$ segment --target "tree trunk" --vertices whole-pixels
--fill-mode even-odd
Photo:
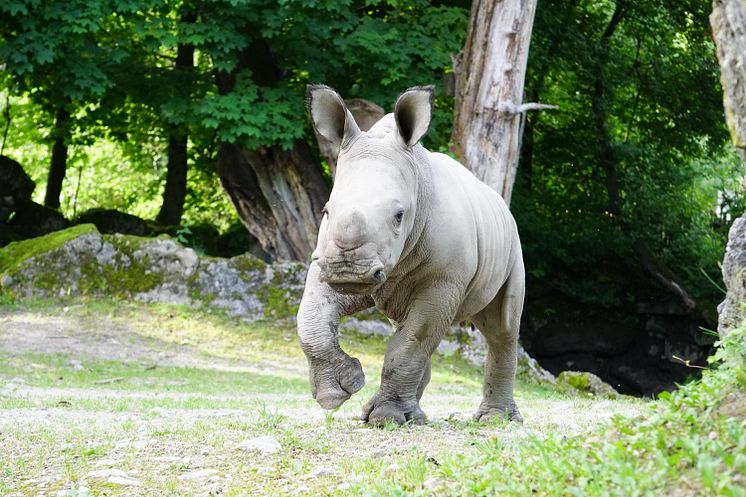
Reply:
[[[710,20],[721,70],[721,77],[724,93],[724,105],[726,120],[735,146],[746,164],[746,2],[742,0],[714,0]],[[746,213],[733,223],[723,264],[723,277],[727,289],[726,300],[718,307],[719,313],[718,332],[723,336],[746,321],[746,311],[743,306],[746,300]]]
[[[185,200],[188,168],[187,163],[188,158],[187,154],[188,138],[185,127],[172,127],[169,137],[168,150],[167,176],[162,205],[157,218],[158,223],[164,225],[175,225],[180,224]],[[175,74],[186,77],[193,68],[194,62],[194,46],[189,44],[179,44],[177,48],[177,55],[174,68]],[[186,13],[182,18],[182,22],[195,22],[197,17]]]
[[[236,144],[222,143],[218,158],[218,171],[223,187],[229,195],[243,224],[259,241],[265,251],[274,259],[295,260],[307,260],[315,246],[322,209],[329,196],[330,191],[319,171],[317,163],[306,142],[298,139],[291,150],[287,151],[278,146],[266,147],[249,152]]]
[[[68,147],[66,140],[68,137],[68,126],[70,115],[68,111],[61,107],[57,112],[54,129],[54,136],[55,140],[52,149],[52,154],[46,189],[44,204],[48,208],[59,209],[62,184],[66,174]]]
[[[456,94],[454,124],[451,140],[454,152],[475,175],[499,193],[509,203],[518,165],[520,147],[521,115],[527,109],[521,106],[528,53],[537,0],[473,0],[465,45],[454,64]]]
[[[218,171],[223,187],[229,195],[244,225],[260,242],[264,250],[274,259],[295,260],[308,260],[315,245],[323,208],[329,197],[330,190],[307,143],[297,139],[290,150],[284,150],[278,144],[251,151],[232,143],[222,143],[218,155]],[[267,45],[261,42],[251,44],[240,56],[234,73],[219,72],[216,76],[219,93],[224,94],[232,91],[235,81],[235,72],[245,68],[251,69],[254,80],[258,85],[269,86],[277,84],[281,74]]]

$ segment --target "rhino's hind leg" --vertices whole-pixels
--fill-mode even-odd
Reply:
[[[522,422],[522,417],[514,400],[513,394],[517,362],[517,346],[525,288],[523,266],[520,257],[505,284],[490,304],[474,317],[474,322],[485,337],[488,348],[485,366],[483,389],[483,399],[474,417],[478,421],[487,421],[498,416],[513,421]]]

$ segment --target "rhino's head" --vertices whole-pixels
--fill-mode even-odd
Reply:
[[[315,85],[308,88],[308,104],[313,123],[318,133],[330,141],[339,152],[335,182],[321,222],[317,245],[312,257],[321,268],[321,279],[341,293],[369,293],[385,282],[397,264],[415,225],[419,188],[418,160],[425,153],[415,147],[427,130],[431,119],[433,87],[418,87],[409,89],[398,98],[393,114],[387,115],[367,132],[361,131],[340,96],[328,86]]]

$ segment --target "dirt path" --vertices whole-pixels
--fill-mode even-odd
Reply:
[[[422,402],[431,420],[427,426],[371,430],[355,419],[363,402],[374,392],[375,376],[369,377],[369,385],[337,412],[327,416],[312,400],[305,386],[305,364],[284,331],[278,331],[269,350],[253,353],[232,335],[243,333],[241,326],[220,325],[199,316],[154,315],[146,309],[135,321],[130,311],[91,312],[82,308],[0,309],[0,460],[0,495],[50,495],[86,497],[90,495],[316,495],[352,492],[365,481],[375,481],[375,474],[414,471],[414,465],[436,468],[438,460],[474,450],[489,440],[510,444],[550,432],[581,433],[617,414],[633,415],[641,410],[640,402],[568,398],[524,389],[516,396],[526,419],[525,425],[477,425],[468,420],[479,399],[478,379],[458,371],[435,377]],[[377,358],[363,359],[367,371]],[[256,448],[239,448],[244,441]]]

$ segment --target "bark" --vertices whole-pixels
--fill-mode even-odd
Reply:
[[[452,136],[453,150],[465,165],[479,178],[499,193],[509,203],[518,165],[521,136],[521,114],[531,108],[521,106],[530,39],[537,0],[473,0],[465,47],[454,62],[455,82],[455,112]]]
[[[726,119],[734,144],[741,154],[742,159],[746,160],[745,154],[746,150],[746,2],[742,0],[714,0],[713,5],[713,11],[710,18],[719,61],[721,70],[721,80],[724,92],[724,106]]]
[[[186,193],[188,162],[187,149],[188,145],[188,136],[185,129],[178,127],[173,127],[169,135],[167,173],[166,183],[163,195],[163,202],[157,218],[158,223],[164,225],[178,225],[181,221]],[[174,68],[175,73],[181,77],[188,77],[194,65],[194,46],[189,44],[180,44],[177,48],[177,55]],[[182,22],[196,22],[196,16],[187,14],[182,17]]]
[[[307,260],[315,246],[322,210],[331,192],[323,177],[320,168],[307,143],[297,139],[290,150],[284,150],[278,145],[263,147],[257,150],[247,150],[234,143],[222,143],[218,155],[218,171],[223,187],[229,195],[244,225],[259,241],[265,251],[274,259],[294,260]],[[269,86],[279,83],[282,73],[267,45],[261,41],[252,44],[240,54],[236,69],[233,73],[219,72],[216,76],[219,91],[223,94],[232,91],[237,71],[248,67],[258,85]]]
[[[275,259],[307,260],[315,246],[322,209],[329,195],[329,189],[318,170],[318,166],[307,144],[299,139],[289,152],[278,146],[267,147],[249,152],[236,144],[223,143],[218,156],[218,171],[223,187],[229,195],[244,225],[259,241],[266,252]]]
[[[68,137],[68,127],[70,116],[69,112],[63,108],[59,108],[55,119],[54,134],[55,140],[52,149],[52,154],[46,189],[44,204],[46,207],[57,209],[60,207],[60,196],[63,182],[66,174],[68,147],[66,141]]]
[[[724,107],[726,120],[733,142],[746,166],[746,0],[714,0],[710,20],[721,70],[721,78],[724,94]],[[723,264],[723,277],[727,290],[726,298],[718,308],[719,314],[718,332],[723,336],[746,320],[746,311],[743,306],[746,301],[746,245],[744,241],[746,214],[734,221],[729,234],[729,240]]]

